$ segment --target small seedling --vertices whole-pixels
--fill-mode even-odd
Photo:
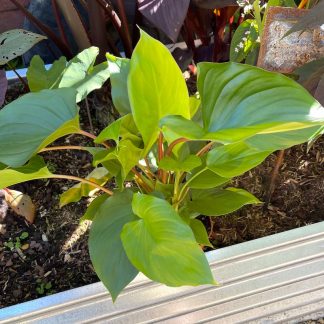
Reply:
[[[41,295],[43,295],[45,293],[50,293],[50,291],[52,287],[52,286],[51,282],[43,282],[41,279],[37,279],[36,282],[38,284],[36,288],[37,293]]]
[[[4,243],[4,247],[5,246],[12,251],[16,249],[20,249],[22,245],[22,241],[28,238],[29,237],[29,233],[27,232],[22,232],[20,235],[20,236],[15,237],[13,241],[10,237],[9,241]]]

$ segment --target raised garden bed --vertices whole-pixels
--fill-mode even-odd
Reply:
[[[316,224],[209,252],[207,254],[214,276],[219,279],[220,287],[212,287],[208,286],[172,288],[148,281],[144,276],[139,275],[120,296],[117,303],[113,304],[104,286],[100,283],[89,285],[0,310],[0,323],[19,323],[23,322],[34,323],[135,323],[239,323],[323,323],[324,295],[324,255],[323,251],[324,237],[324,222]]]
[[[63,189],[71,184],[60,180],[52,180],[45,183],[40,180],[24,184],[16,187],[30,195],[38,207],[37,220],[33,226],[9,212],[6,216],[1,218],[0,255],[0,267],[3,271],[0,280],[1,297],[0,308],[98,281],[90,262],[87,245],[87,224],[79,226],[79,220],[88,203],[86,199],[76,204],[71,204],[59,210],[58,199]],[[211,228],[210,218],[205,218],[205,223],[210,235],[211,241],[216,249],[269,235],[324,220],[323,212],[324,208],[323,194],[324,182],[323,173],[324,169],[323,148],[324,140],[322,136],[307,153],[305,145],[297,146],[289,150],[280,171],[279,177],[270,205],[266,208],[259,206],[244,207],[234,214],[215,218]],[[234,184],[250,191],[262,200],[268,187],[270,175],[274,165],[275,155],[271,155],[262,165],[238,178]],[[52,152],[45,155],[51,166],[59,172],[81,175],[86,175],[90,168],[90,157],[84,152],[67,152],[63,155]],[[3,244],[18,237],[25,231],[29,236],[21,241],[23,247],[21,255],[6,248]],[[60,143],[80,144],[81,138],[74,136],[63,139]],[[10,101],[18,95],[17,85],[12,87],[7,96]],[[87,130],[89,128],[87,117],[84,112],[81,116],[81,122]],[[95,116],[95,107],[92,107],[93,116]],[[96,127],[96,118],[92,119]]]

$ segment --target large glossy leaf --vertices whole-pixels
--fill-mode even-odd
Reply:
[[[293,132],[290,131],[286,132],[281,132],[269,134],[258,134],[244,141],[247,145],[260,151],[273,151],[286,149],[293,146],[298,144],[303,143],[311,139],[319,130],[323,128],[323,126],[315,126],[310,128],[300,129]]]
[[[129,72],[130,64],[130,60],[126,58],[122,58],[116,57],[110,54],[106,54],[108,62],[108,66],[110,74],[110,78],[112,90],[111,91],[112,98],[114,105],[118,111],[122,115],[131,113],[131,109],[129,101],[127,86],[127,80]]]
[[[122,230],[121,237],[126,253],[133,265],[151,279],[155,281],[163,283],[170,286],[213,284],[214,282],[207,260],[197,243],[193,233],[189,225],[185,223],[175,211],[170,204],[164,200],[151,196],[139,194],[135,194],[133,200],[132,206],[134,213],[140,217],[139,220],[126,224]]]
[[[36,55],[32,58],[29,67],[27,71],[27,78],[29,87],[32,92],[36,92],[45,89],[50,89],[57,88],[65,70],[67,62],[65,57],[62,57],[58,60],[54,61],[50,68],[47,70],[43,61],[40,56]]]
[[[5,100],[6,91],[7,91],[8,82],[6,77],[6,73],[5,70],[0,70],[0,107],[2,106]]]
[[[128,93],[135,122],[143,138],[147,153],[156,140],[159,132],[159,122],[162,117],[169,115],[179,115],[190,118],[189,99],[188,92],[185,81],[179,68],[167,48],[141,30],[141,37],[133,53],[130,63],[130,70],[128,78]]]
[[[232,212],[238,209],[247,204],[256,204],[261,202],[257,198],[248,192],[242,189],[232,188],[228,188],[226,189],[220,190],[213,192],[208,193],[205,191],[198,191],[197,193],[193,192],[192,196],[192,200],[187,203],[189,208],[193,211],[198,212],[203,215],[210,216],[218,216],[227,214]]]
[[[139,11],[155,26],[161,30],[175,43],[181,30],[189,6],[190,0],[138,0]]]
[[[318,4],[313,7],[310,11],[300,18],[299,18],[297,22],[285,35],[285,37],[295,32],[299,31],[303,31],[317,27],[320,27],[323,23],[324,25],[324,1],[319,1]]]
[[[202,163],[201,159],[198,156],[194,155],[190,155],[183,159],[184,160],[176,159],[167,156],[162,159],[159,164],[159,168],[169,171],[183,171],[188,172],[197,167],[201,165]]]
[[[207,154],[207,158],[206,163],[208,168],[222,177],[227,178],[231,178],[239,175],[253,168],[261,163],[267,156],[271,154],[271,151],[265,151],[253,148],[242,142],[232,144],[220,146],[213,149]]]
[[[294,81],[278,73],[269,72],[255,67],[232,62],[219,64],[209,63],[198,63],[198,87],[201,97],[204,126],[207,132],[220,135],[223,141],[233,142],[250,137],[255,134],[268,134],[306,128],[324,123],[324,108],[301,86]]]
[[[23,96],[4,107],[0,112],[0,161],[5,164],[14,167],[20,166],[27,162],[34,154],[58,138],[79,131],[78,110],[75,101],[75,89],[64,88],[66,89],[44,90],[38,93],[31,93]]]
[[[48,178],[52,177],[52,173],[48,169],[43,159],[39,156],[34,156],[26,165],[16,168],[8,168],[0,170],[0,189],[16,184],[36,179]]]
[[[88,197],[94,195],[98,190],[97,188],[86,183],[78,183],[64,192],[60,197],[60,207],[70,203],[79,201],[83,197]],[[100,167],[93,170],[86,178],[87,179],[100,185],[104,185],[109,179],[108,171],[105,167]]]
[[[131,204],[133,193],[130,191],[123,191],[125,192],[115,194],[109,198],[102,204],[93,220],[90,232],[89,245],[90,257],[96,272],[99,278],[109,290],[114,301],[120,292],[134,279],[138,271],[130,262],[126,254],[120,238],[120,234],[124,225],[137,219],[132,210]],[[137,244],[133,248],[137,248]]]
[[[216,187],[221,185],[229,181],[231,179],[229,178],[225,178],[220,176],[214,172],[210,170],[205,168],[205,166],[202,166],[202,167],[195,169],[191,174],[187,176],[187,181],[189,181],[188,186],[189,188],[198,189],[207,189]]]
[[[99,49],[96,47],[91,47],[86,49],[80,53],[69,62],[65,71],[59,84],[59,88],[68,87],[72,87],[77,90],[77,94],[76,101],[78,102],[82,100],[92,91],[100,88],[109,77],[110,76],[107,61],[97,65],[94,64],[99,53]]]
[[[36,44],[46,38],[45,36],[37,34],[21,29],[13,29],[0,34],[0,65],[5,65],[11,60],[19,56],[20,56],[26,52]]]

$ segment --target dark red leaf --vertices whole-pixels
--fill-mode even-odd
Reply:
[[[229,6],[237,6],[237,4],[236,0],[193,0],[192,3],[196,6],[201,8],[210,9],[221,8]]]
[[[138,0],[139,10],[152,24],[162,31],[174,42],[176,42],[188,10],[190,0]]]

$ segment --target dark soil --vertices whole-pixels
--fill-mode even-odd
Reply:
[[[90,262],[87,245],[89,222],[80,226],[79,221],[89,202],[86,198],[78,203],[68,205],[59,210],[58,203],[60,194],[72,184],[65,181],[59,180],[43,181],[39,180],[19,185],[14,188],[30,195],[37,207],[37,216],[34,224],[29,224],[21,217],[17,216],[10,211],[0,210],[0,308],[98,281]],[[324,201],[323,197],[324,181],[324,136],[314,144],[308,153],[304,144],[286,151],[284,162],[281,167],[275,190],[268,206],[248,206],[231,215],[204,220],[212,242],[216,248],[231,245],[324,220]],[[85,176],[91,169],[91,159],[86,153],[64,151],[64,154],[56,152],[48,153],[44,156],[50,167],[61,173]],[[264,202],[276,156],[272,154],[262,165],[235,180],[235,185],[249,190]],[[71,136],[60,140],[59,144],[85,144],[85,140],[79,136]],[[20,240],[20,248],[12,250],[4,245],[20,236],[24,232],[28,232],[28,237]],[[84,129],[89,131],[86,113],[81,116]],[[16,91],[8,93],[8,98],[12,99],[16,97]]]

